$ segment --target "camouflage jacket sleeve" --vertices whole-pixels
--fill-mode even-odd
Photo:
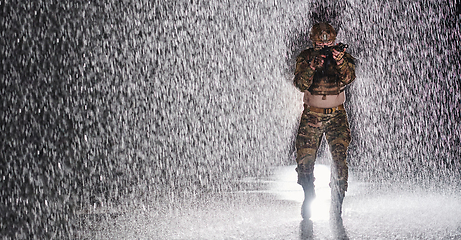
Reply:
[[[340,78],[341,85],[345,86],[351,83],[355,80],[356,76],[355,73],[355,60],[349,53],[345,53],[343,63],[337,66],[337,68]]]
[[[307,90],[311,85],[313,81],[314,74],[314,70],[310,68],[309,60],[310,56],[310,52],[306,50],[305,50],[297,57],[296,62],[296,66],[294,80],[293,79],[294,84],[299,90],[303,92]]]

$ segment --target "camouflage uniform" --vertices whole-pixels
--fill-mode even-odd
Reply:
[[[313,173],[316,155],[321,140],[324,134],[328,142],[333,157],[332,178],[330,184],[332,205],[330,211],[334,220],[342,223],[341,213],[342,203],[347,189],[348,169],[346,157],[349,144],[351,140],[347,115],[342,104],[337,107],[328,109],[311,107],[305,104],[296,140],[298,182],[303,188],[305,196],[303,203],[301,214],[304,219],[310,218],[310,204],[315,196],[314,183],[315,178]],[[354,59],[348,52],[341,52],[346,45],[331,46],[336,38],[336,31],[329,23],[318,23],[311,28],[310,38],[316,47],[307,49],[300,53],[296,61],[296,67],[294,81],[295,86],[307,96],[314,95],[323,95],[322,99],[326,100],[328,95],[338,95],[342,93],[347,85],[355,81],[355,66]],[[334,54],[333,49],[341,53]]]
[[[345,190],[347,190],[348,168],[346,159],[347,149],[351,139],[349,126],[345,109],[337,110],[330,114],[311,112],[309,106],[304,105],[304,110],[301,119],[296,142],[298,171],[298,184],[304,176],[313,174],[316,154],[324,133],[328,142],[334,163],[332,175],[334,181],[338,184]],[[354,58],[349,54],[345,52],[343,65],[331,67],[328,71],[330,75],[337,79],[335,87],[330,84],[326,94],[338,94],[344,90],[345,86],[355,80],[355,69]],[[297,61],[294,82],[295,86],[303,92],[311,89],[312,85],[315,85],[315,80],[316,74],[309,66],[310,59],[312,55],[313,49],[307,49],[298,56]]]
[[[301,183],[302,179],[306,176],[313,174],[316,154],[324,133],[329,145],[334,164],[332,170],[332,180],[337,182],[345,191],[347,190],[348,168],[346,157],[347,149],[351,139],[349,126],[345,110],[338,110],[331,114],[327,114],[311,112],[308,106],[305,104],[296,140],[297,158],[296,158],[298,166],[297,170],[299,178],[298,183]]]

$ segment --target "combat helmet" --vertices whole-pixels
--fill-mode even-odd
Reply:
[[[310,34],[310,38],[312,42],[319,42],[326,43],[334,41],[336,38],[336,31],[330,24],[322,22],[320,23],[316,23],[312,28]]]

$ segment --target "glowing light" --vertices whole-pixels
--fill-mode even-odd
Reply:
[[[330,196],[331,196],[329,184],[330,180],[330,166],[317,164],[314,169],[315,183],[316,198],[314,200],[311,205],[311,209],[312,213],[311,220],[328,220],[329,218]]]
[[[314,169],[316,197],[311,205],[312,214],[311,216],[311,220],[328,220],[329,216],[330,198],[330,190],[329,186],[330,178],[330,168],[328,165],[316,164]],[[275,174],[275,180],[272,185],[270,191],[278,195],[279,199],[295,201],[301,203],[302,203],[304,199],[303,191],[301,186],[297,184],[297,174],[295,170],[296,166],[287,166],[279,169]]]

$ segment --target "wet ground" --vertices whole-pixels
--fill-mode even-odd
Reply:
[[[330,197],[328,185],[329,177],[329,168],[325,165],[316,165],[316,191],[317,197],[312,206],[312,217],[310,221],[302,221],[300,210],[303,195],[301,187],[296,184],[296,174],[293,166],[282,167],[277,170],[275,175],[269,179],[261,181],[246,179],[264,185],[265,189],[252,191],[228,193],[187,201],[176,208],[144,206],[132,211],[124,213],[116,212],[88,215],[82,229],[76,234],[83,239],[461,239],[461,194],[450,191],[431,192],[427,190],[389,190],[390,188],[357,181],[351,175],[350,186],[343,204],[343,227],[330,223],[328,214]]]

